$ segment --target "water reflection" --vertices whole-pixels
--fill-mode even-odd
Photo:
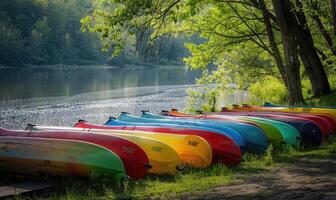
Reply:
[[[21,99],[26,99],[36,97],[65,96],[72,96],[81,93],[103,91],[110,90],[133,87],[169,85],[176,85],[193,84],[196,78],[200,73],[186,70],[184,67],[169,66],[167,67],[143,68],[130,69],[108,68],[91,67],[81,68],[72,68],[68,69],[62,68],[19,69],[4,69],[0,70],[0,100]],[[125,94],[122,96],[127,96],[127,90],[123,90]]]

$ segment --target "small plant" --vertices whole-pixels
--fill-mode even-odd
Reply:
[[[283,149],[283,153],[284,153],[292,157],[293,157],[298,154],[298,153],[297,149],[290,145],[284,145]]]
[[[266,166],[271,166],[273,163],[273,147],[274,146],[270,145],[267,150],[264,157],[264,161]]]

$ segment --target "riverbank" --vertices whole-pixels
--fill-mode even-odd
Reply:
[[[216,165],[204,170],[188,169],[181,173],[173,176],[148,176],[141,180],[135,182],[131,181],[127,184],[124,192],[122,192],[105,180],[59,180],[57,188],[51,191],[26,196],[22,196],[22,199],[45,199],[45,198],[57,200],[62,199],[193,199],[227,199],[234,200],[257,199],[267,199],[276,200],[280,199],[331,200],[335,199],[336,192],[335,188],[336,184],[336,140],[317,148],[302,150],[286,149],[281,152],[271,154],[270,151],[261,157],[257,157],[252,155],[244,155],[244,161],[239,166],[231,168],[227,168],[220,165]]]

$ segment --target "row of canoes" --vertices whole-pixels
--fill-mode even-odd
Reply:
[[[303,108],[281,107],[268,104],[264,106],[235,105],[232,109],[223,108],[221,112],[191,115],[180,112],[174,109],[170,111],[164,111],[159,115],[145,111],[139,116],[134,116],[124,112],[116,119],[112,117],[103,125],[92,124],[81,120],[72,127],[61,127],[28,125],[27,130],[11,130],[0,128],[0,171],[24,174],[59,176],[66,176],[71,175],[88,177],[97,176],[108,176],[117,181],[123,180],[129,177],[134,180],[143,178],[147,173],[158,174],[174,174],[186,167],[205,168],[214,163],[222,163],[229,166],[233,166],[239,164],[244,153],[263,154],[270,145],[279,150],[285,144],[293,147],[304,146],[319,146],[331,136],[336,133],[336,109],[330,108]]]

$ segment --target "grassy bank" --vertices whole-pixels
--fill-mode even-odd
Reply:
[[[244,161],[236,167],[228,168],[218,164],[205,169],[187,169],[182,173],[172,176],[148,176],[142,180],[138,181],[130,181],[126,184],[125,191],[121,192],[115,185],[105,180],[60,180],[58,183],[59,187],[52,191],[46,193],[33,195],[33,199],[74,199],[141,199],[156,198],[164,199],[177,198],[182,195],[183,196],[203,193],[218,186],[227,186],[236,184],[237,182],[250,176],[283,166],[287,166],[299,161],[303,157],[307,158],[334,159],[336,152],[336,142],[334,140],[318,148],[308,149],[301,149],[285,148],[278,152],[274,152],[271,147],[264,155],[259,156],[248,154],[244,155]],[[25,196],[17,196],[16,199],[25,199]]]
[[[270,102],[275,104],[286,105],[287,103],[287,94],[286,89],[283,83],[279,80],[271,76],[267,76],[253,84],[248,88],[248,92],[250,96],[248,103],[252,105],[260,105],[266,102]],[[332,92],[328,95],[323,96],[319,97],[314,97],[311,86],[309,80],[305,79],[302,80],[302,88],[303,96],[307,105],[314,106],[336,106],[336,74],[329,74],[329,81]]]

